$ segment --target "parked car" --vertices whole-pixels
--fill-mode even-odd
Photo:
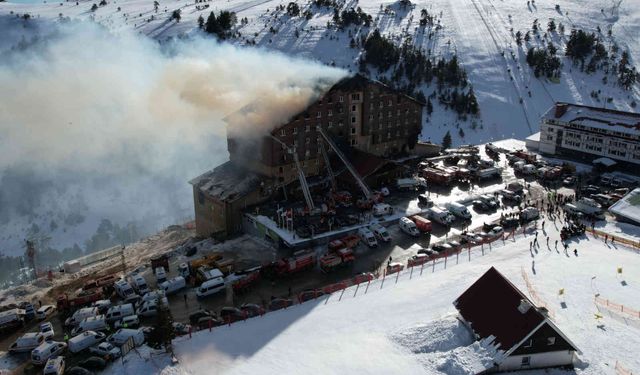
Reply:
[[[504,228],[516,228],[519,224],[519,220],[516,218],[504,218],[500,221],[500,225]]]
[[[460,249],[462,246],[463,245],[459,242],[454,240],[446,242],[454,249]]]
[[[475,244],[480,243],[483,241],[482,237],[472,232],[462,232],[460,236],[461,240],[461,243],[466,244],[470,243],[471,244]]]
[[[220,311],[219,317],[226,323],[232,323],[240,320],[244,320],[246,316],[244,312],[241,310],[237,308],[233,307],[223,307]]]
[[[434,250],[426,248],[423,248],[419,250],[418,249],[417,254],[424,254],[430,256],[434,256],[438,255],[438,252]]]
[[[219,319],[215,316],[206,316],[201,318],[196,323],[200,330],[201,329],[205,329],[211,327],[221,326],[222,325],[226,323]]]
[[[96,356],[92,356],[78,363],[79,366],[85,369],[97,371],[100,371],[106,368],[108,362],[104,359]]]
[[[368,282],[374,279],[376,277],[371,273],[360,273],[352,278],[352,282],[354,286],[355,285],[365,282]]]
[[[490,206],[484,202],[480,200],[474,200],[472,203],[472,205],[475,210],[482,211],[486,211],[490,210]]]
[[[173,324],[174,332],[178,335],[184,335],[189,334],[189,333],[192,329],[191,325],[179,322],[174,322]]]
[[[201,309],[189,315],[189,320],[192,325],[197,324],[200,319],[204,317],[209,317],[214,315],[210,310],[202,309]]]
[[[112,359],[120,357],[121,353],[119,348],[116,347],[110,343],[106,342],[103,342],[95,346],[90,347],[89,350],[90,353],[97,355],[103,358]]]
[[[268,307],[270,311],[274,311],[282,309],[290,306],[293,305],[293,300],[285,298],[276,298],[272,300],[271,300]]]
[[[49,316],[53,314],[56,310],[56,307],[53,305],[43,305],[43,306],[39,308],[36,312],[36,318],[40,320],[44,320]]]
[[[140,323],[139,318],[137,315],[131,315],[129,316],[123,317],[122,319],[115,322],[114,325],[114,329],[127,328],[138,328]]]
[[[504,230],[503,227],[499,226],[495,226],[487,232],[486,233],[486,237],[493,238],[501,236],[504,234]]]
[[[320,290],[316,289],[309,289],[311,290],[306,290],[298,294],[298,299],[300,303],[302,303],[310,300],[315,299],[325,294],[324,293],[324,292]]]
[[[43,370],[43,375],[63,375],[65,372],[66,364],[63,356],[55,356],[57,357],[52,357],[47,361]]]
[[[259,305],[255,304],[248,303],[240,306],[240,309],[244,311],[247,315],[247,317],[252,317],[262,315],[264,314],[264,308]]]
[[[561,183],[565,186],[571,186],[575,185],[576,181],[577,181],[575,177],[571,176],[570,176],[566,178]]]
[[[40,331],[44,337],[45,340],[49,340],[52,339],[55,334],[54,329],[52,323],[48,322],[47,322],[40,324]]]
[[[388,264],[386,268],[386,273],[387,275],[400,272],[401,271],[404,269],[404,265],[401,263],[396,262],[392,262]]]
[[[438,253],[452,250],[452,246],[446,243],[435,243],[437,244],[433,244],[431,247],[432,250],[438,252]]]

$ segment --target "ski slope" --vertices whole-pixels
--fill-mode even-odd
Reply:
[[[148,353],[129,355],[125,364],[115,363],[106,374],[149,373],[178,374],[296,374],[307,373],[338,374],[472,374],[489,365],[497,354],[487,343],[475,342],[455,320],[456,310],[451,303],[490,267],[494,266],[535,302],[546,305],[554,322],[582,351],[575,369],[576,374],[615,374],[615,362],[634,372],[640,370],[640,359],[633,350],[640,342],[640,320],[594,303],[594,294],[637,311],[640,280],[640,254],[618,245],[611,245],[590,236],[571,241],[568,253],[553,247],[561,224],[546,220],[546,231],[539,228],[539,247],[533,252],[528,251],[532,235],[517,237],[515,242],[495,242],[491,250],[471,252],[471,262],[463,252],[457,265],[455,257],[449,258],[446,270],[443,262],[425,268],[422,275],[417,270],[402,273],[396,284],[395,275],[372,282],[364,294],[365,285],[326,297],[228,326],[203,331],[174,341],[174,349],[179,363],[171,366],[166,356],[154,356],[152,363],[146,360]],[[550,235],[550,248],[546,246],[545,234]],[[556,370],[550,373],[574,373]]]

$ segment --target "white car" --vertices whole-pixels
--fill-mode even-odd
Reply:
[[[471,232],[462,232],[460,236],[460,237],[462,241],[460,242],[475,244],[482,242],[482,237],[475,233]]]
[[[504,234],[504,229],[500,226],[494,226],[486,235],[493,238],[501,236]]]
[[[45,341],[48,340],[52,339],[55,333],[52,324],[53,323],[48,322],[40,324],[40,331],[44,337]]]
[[[38,320],[45,320],[48,316],[52,314],[56,311],[56,307],[53,305],[42,305],[36,312],[36,316]]]
[[[121,354],[120,349],[107,342],[104,342],[89,348],[90,352],[104,358],[104,357],[113,358],[118,358]]]

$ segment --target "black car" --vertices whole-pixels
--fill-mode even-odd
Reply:
[[[226,323],[233,322],[240,320],[244,320],[246,317],[246,313],[243,311],[237,308],[233,307],[223,307],[220,311],[220,319]]]
[[[107,364],[106,360],[100,357],[96,356],[92,356],[78,363],[78,365],[82,368],[90,370],[103,370],[107,365]]]
[[[269,309],[270,311],[274,311],[282,309],[290,306],[293,305],[293,301],[291,299],[281,298],[274,298],[269,304]]]
[[[259,305],[255,304],[248,303],[246,304],[241,305],[240,309],[244,312],[246,313],[248,318],[251,317],[258,316],[264,314],[264,308]]]
[[[200,329],[206,329],[210,327],[216,327],[224,324],[226,323],[214,316],[204,316],[197,321],[196,324],[199,328]]]
[[[505,228],[514,228],[519,226],[519,219],[515,218],[505,218],[500,221],[500,225]]]
[[[200,319],[205,317],[209,317],[214,315],[210,310],[202,309],[201,309],[189,315],[189,320],[192,325],[197,324]]]
[[[436,244],[432,245],[431,249],[439,253],[442,252],[452,250],[452,246],[446,243],[439,243],[441,244]]]
[[[419,250],[418,249],[417,254],[424,254],[430,256],[436,255],[438,254],[435,250],[431,249],[427,249],[423,248]]]
[[[478,210],[485,211],[489,210],[490,208],[485,202],[478,200],[474,200],[472,204],[474,209]]]

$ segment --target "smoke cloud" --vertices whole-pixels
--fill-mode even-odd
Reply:
[[[62,25],[24,47],[0,54],[0,176],[3,188],[0,192],[1,220],[6,222],[14,216],[28,217],[35,221],[46,213],[38,210],[46,206],[52,218],[70,214],[71,207],[85,207],[91,217],[143,223],[151,230],[192,216],[192,197],[187,180],[227,160],[226,129],[235,137],[255,137],[278,125],[305,108],[309,102],[346,73],[340,70],[258,49],[240,48],[197,37],[163,44],[131,33],[114,34],[94,24],[85,22]],[[0,233],[0,251],[11,247],[8,233]],[[33,202],[65,202],[41,206]],[[55,237],[50,246],[62,247],[70,244],[55,244]]]

